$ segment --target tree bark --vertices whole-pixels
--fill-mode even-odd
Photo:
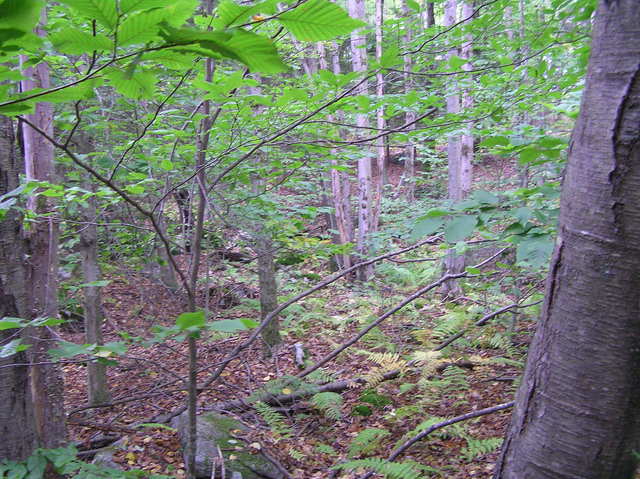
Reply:
[[[372,159],[370,153],[364,150],[358,159],[357,167],[358,185],[358,227],[356,239],[356,250],[361,260],[368,258],[370,247],[369,235],[375,231],[373,208],[374,201],[372,183]],[[367,62],[366,37],[363,27],[351,32],[351,55],[353,71],[365,74],[367,69]],[[348,10],[351,17],[366,21],[365,0],[348,0]],[[372,265],[357,269],[356,278],[361,281],[366,281],[372,278],[374,270]],[[356,125],[360,128],[365,128],[370,125],[367,113],[357,113],[356,118]],[[366,95],[368,91],[368,82],[363,82],[355,94]]]
[[[351,211],[351,189],[349,177],[345,172],[332,168],[330,172],[332,197],[336,228],[336,233],[334,237],[334,244],[345,245],[353,242],[353,223]],[[345,253],[335,256],[334,260],[339,269],[347,269],[352,266],[351,256]],[[341,74],[338,47],[334,41],[332,55],[332,64],[331,68],[334,74]],[[323,43],[318,43],[319,65],[321,69],[329,70],[329,67]],[[331,122],[336,121],[341,122],[343,114],[339,111],[334,115],[329,115],[327,119]],[[332,159],[331,164],[338,167],[338,162]],[[332,155],[337,156],[338,152],[332,149]]]
[[[36,214],[36,222],[27,234],[29,261],[27,271],[27,283],[32,286],[28,294],[31,299],[31,317],[58,317],[57,295],[58,249],[59,226],[55,216],[55,206],[52,199],[33,194],[27,201],[27,207]],[[31,366],[31,387],[39,446],[52,448],[61,446],[66,440],[64,404],[64,386],[60,368],[54,364]],[[22,132],[26,179],[55,183],[54,148],[50,142],[27,124],[22,123]],[[32,346],[29,350],[30,362],[39,363],[50,359],[47,352],[51,345],[52,333],[46,326],[29,331]],[[50,88],[49,68],[46,63],[42,62],[34,67],[28,68],[23,71],[25,79],[21,81],[21,90],[26,91],[36,88]],[[42,102],[36,104],[35,113],[27,116],[29,120],[49,135],[53,137],[53,109],[51,104]],[[37,27],[36,32],[40,37],[44,35],[43,27]],[[43,24],[46,17],[43,12]]]
[[[404,190],[404,195],[408,203],[413,203],[415,200],[415,170],[416,148],[411,139],[407,138],[407,143],[405,147],[403,180]],[[405,18],[404,26],[405,30],[403,41],[407,49],[412,41],[412,16],[406,0],[402,1],[402,13]],[[413,87],[413,76],[410,74],[413,64],[411,55],[404,55],[403,58],[404,65],[403,66],[405,73],[403,74],[405,94],[409,94]],[[411,110],[406,112],[405,117],[405,122],[410,123],[415,121],[417,116],[415,111]],[[407,127],[408,132],[415,130],[415,125]]]
[[[2,437],[0,444],[0,459],[22,460],[29,456],[35,446],[35,423],[33,417],[33,407],[30,394],[28,368],[24,365],[27,361],[26,352],[20,352],[12,356],[0,359],[0,433]],[[24,265],[24,243],[22,237],[21,219],[15,210],[8,210],[0,222],[0,317],[24,317],[28,314]],[[15,152],[15,146],[12,121],[8,117],[0,116],[0,195],[4,195],[18,187],[20,174],[22,167]],[[0,331],[0,347],[13,338],[15,330]]]
[[[450,135],[447,147],[448,169],[448,198],[454,202],[461,201],[469,191],[464,189],[462,143],[460,136]],[[444,262],[444,268],[447,273],[454,274],[462,272],[465,266],[464,255],[457,255],[452,248],[447,253]],[[459,114],[461,109],[458,82],[451,82],[446,100],[448,114]],[[457,10],[458,6],[456,0],[447,0],[445,7],[444,26],[449,27],[455,24],[457,20]],[[462,289],[457,280],[452,279],[444,283],[441,291],[444,295],[454,297],[462,295]],[[447,54],[447,60],[454,56],[458,53],[457,48],[451,48]]]
[[[554,478],[597,479],[634,477],[640,443],[640,303],[638,299],[640,288],[640,145],[640,11],[636,0],[602,0],[596,15],[591,55],[581,110],[570,145],[568,165],[562,191],[559,233],[546,288],[546,297],[540,322],[530,350],[524,378],[516,399],[516,407],[495,474],[496,479]]]

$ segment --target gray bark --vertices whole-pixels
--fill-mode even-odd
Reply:
[[[351,211],[351,188],[349,178],[346,173],[334,168],[330,172],[332,197],[335,218],[336,232],[334,239],[334,244],[344,245],[353,242],[353,223]],[[333,258],[339,269],[348,269],[352,264],[351,258],[349,254],[341,254]],[[331,70],[336,74],[341,73],[337,44],[333,43]],[[320,69],[329,70],[329,67],[323,43],[318,43],[319,63]],[[339,111],[334,115],[329,115],[327,120],[341,122],[343,119],[343,114]],[[331,160],[332,165],[338,166],[337,160]],[[337,157],[337,151],[333,150],[332,154]]]
[[[469,191],[464,189],[462,142],[460,136],[449,136],[447,148],[448,166],[448,198],[456,202],[461,201]],[[449,250],[444,261],[444,270],[450,274],[456,274],[464,271],[465,263],[463,255],[457,255],[454,250]],[[459,88],[455,81],[450,83],[446,101],[447,113],[457,114],[461,111]],[[451,26],[457,22],[457,0],[446,0],[445,9],[444,26]],[[449,280],[443,284],[441,291],[444,295],[455,297],[463,293],[458,280]],[[457,54],[457,49],[452,48],[447,55],[447,59]]]
[[[84,283],[93,283],[102,279],[98,253],[98,242],[96,222],[97,215],[95,198],[88,198],[87,207],[83,208],[82,215],[85,223],[80,232],[80,240],[79,245],[82,261],[83,279]],[[97,286],[87,286],[83,288],[84,296],[83,306],[84,310],[85,340],[88,344],[104,345],[102,330],[102,325],[104,318],[102,307],[102,288]],[[87,367],[87,381],[88,403],[94,405],[108,402],[110,398],[106,374],[106,365],[98,362],[88,362]],[[75,137],[78,153],[87,154],[93,152],[93,145],[88,137],[80,133]],[[86,177],[84,188],[88,191],[92,190],[90,178]]]
[[[403,177],[404,195],[408,203],[413,203],[415,200],[415,172],[416,148],[412,141],[409,139],[405,148],[404,158],[405,158]],[[407,49],[412,42],[411,17],[411,11],[408,6],[406,0],[402,1],[402,13],[405,18],[405,32],[403,41]],[[404,85],[405,93],[408,94],[413,88],[413,76],[409,73],[412,69],[413,63],[411,55],[404,55],[403,58],[404,63],[403,67],[405,71],[404,76]],[[415,111],[411,110],[406,112],[405,117],[405,122],[410,123],[415,121],[417,116]],[[408,133],[415,130],[415,125],[412,125],[407,128]]]
[[[562,191],[559,233],[546,288],[546,297],[539,326],[530,349],[524,378],[516,399],[516,406],[495,475],[496,479],[552,478],[557,479],[621,479],[634,477],[637,461],[635,455],[640,446],[640,321],[640,170],[640,11],[636,0],[600,1],[595,21],[591,55],[581,110],[569,148],[569,160]]]
[[[361,259],[366,259],[369,254],[370,246],[369,237],[371,233],[375,231],[373,208],[374,203],[372,183],[372,159],[370,153],[364,150],[358,159],[357,169],[358,173],[358,228],[356,238],[356,250]],[[351,57],[353,71],[365,74],[367,67],[366,37],[363,27],[351,32]],[[366,21],[365,0],[348,0],[348,10],[351,17]],[[366,281],[372,278],[374,272],[373,265],[357,269],[356,276],[359,281]],[[356,126],[364,128],[369,126],[368,114],[358,113],[356,117]],[[363,95],[368,93],[368,82],[364,82],[358,89],[357,94]]]
[[[4,367],[13,364],[24,364],[28,361],[24,351],[9,357],[0,359],[0,433],[2,437],[0,444],[0,459],[22,460],[30,455],[35,445],[35,424],[33,418],[33,407],[30,394],[28,370],[26,366]],[[26,317],[27,313],[24,262],[24,247],[21,228],[21,221],[16,211],[8,211],[0,222],[0,317]],[[11,120],[0,115],[0,196],[18,187],[21,166],[15,153],[13,127]],[[4,345],[7,340],[14,339],[15,330],[0,331],[0,345]]]
[[[27,207],[36,213],[38,219],[35,225],[27,234],[29,249],[29,260],[27,272],[27,283],[32,287],[28,294],[31,299],[31,314],[35,317],[58,317],[57,293],[59,228],[54,216],[49,214],[54,212],[54,204],[52,198],[38,197],[34,195],[27,200]],[[64,385],[60,368],[54,364],[44,364],[31,367],[31,383],[38,441],[41,446],[51,448],[61,446],[66,440],[66,432],[64,406]],[[26,179],[55,183],[54,150],[53,145],[35,130],[23,122],[22,129]],[[53,335],[47,327],[35,329],[29,332],[32,346],[29,350],[30,362],[39,363],[50,359],[47,352],[50,347]],[[26,78],[20,82],[22,91],[26,91],[36,88],[50,88],[49,66],[43,62],[22,72]],[[42,102],[36,105],[34,114],[28,115],[28,120],[53,137],[53,109],[51,104]],[[40,26],[36,32],[43,37],[44,31]]]

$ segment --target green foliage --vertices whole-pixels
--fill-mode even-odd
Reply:
[[[475,458],[482,455],[488,454],[499,448],[503,441],[503,437],[497,437],[485,439],[478,439],[467,437],[467,446],[462,451],[462,456],[466,461],[470,461]]]
[[[374,428],[368,428],[360,431],[356,437],[352,441],[348,450],[348,457],[353,458],[375,452],[380,445],[382,439],[390,434],[390,432],[384,429]]]
[[[253,406],[260,416],[267,424],[270,427],[271,431],[276,437],[287,438],[293,434],[291,427],[287,424],[284,417],[264,402],[257,401],[253,403]]]
[[[160,479],[169,479],[170,476],[155,474],[150,474],[146,471],[137,470],[127,471],[118,470],[83,462],[76,457],[78,452],[73,445],[65,448],[53,449],[36,449],[32,455],[25,461],[21,462],[11,461],[3,461],[0,465],[0,477],[11,479],[30,479],[43,477],[47,464],[51,464],[54,471],[71,479],[130,479],[137,478]]]
[[[309,0],[293,10],[278,15],[278,21],[291,33],[300,41],[316,41],[329,40],[337,36],[349,33],[356,28],[365,25],[362,21],[351,18],[344,10],[337,5],[327,0]]]
[[[322,411],[325,416],[330,419],[337,420],[342,419],[342,413],[341,409],[343,404],[343,399],[340,394],[332,392],[322,392],[313,395],[311,400],[315,407]]]
[[[354,460],[334,466],[334,469],[343,469],[352,470],[360,468],[370,469],[388,479],[421,479],[420,471],[414,463],[408,462],[391,462],[377,458],[368,458],[364,459]]]

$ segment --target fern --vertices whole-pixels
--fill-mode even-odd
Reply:
[[[285,421],[284,417],[268,405],[259,401],[253,404],[254,408],[262,418],[269,426],[273,434],[278,437],[285,438],[291,437],[292,433],[292,429]]]
[[[463,369],[456,366],[447,366],[443,372],[441,377],[429,380],[421,380],[420,383],[423,387],[432,389],[443,395],[451,395],[451,394],[469,389],[469,384],[467,380],[465,371]]]
[[[342,413],[341,408],[344,400],[340,394],[332,392],[323,392],[315,394],[312,398],[312,401],[315,406],[323,412],[325,416],[331,419],[338,420],[342,418]]]
[[[407,361],[403,359],[396,353],[377,353],[367,353],[371,361],[375,362],[379,366],[367,373],[363,378],[367,383],[367,387],[374,388],[384,380],[384,375],[395,370],[399,370],[401,376],[407,370]]]
[[[462,451],[463,458],[467,461],[470,461],[476,457],[490,453],[496,450],[502,443],[503,439],[498,437],[483,439],[478,439],[467,437],[467,446]]]
[[[325,384],[336,380],[337,376],[331,371],[329,371],[323,368],[319,368],[308,375],[307,379],[314,383],[321,384]]]
[[[352,470],[360,468],[370,469],[379,474],[382,474],[385,478],[392,479],[420,479],[421,474],[419,469],[414,463],[406,462],[401,463],[391,462],[377,458],[367,458],[365,459],[355,460],[332,467],[335,469],[345,469]]]
[[[295,460],[300,462],[304,460],[305,456],[303,452],[296,450],[298,449],[291,448],[288,452],[291,457]]]
[[[374,452],[378,447],[382,439],[390,434],[390,432],[384,429],[374,428],[369,428],[361,431],[352,441],[349,447],[348,453],[348,457],[352,458]]]
[[[394,447],[396,448],[403,444],[417,435],[437,424],[447,420],[449,418],[434,416],[419,424],[416,428],[408,432],[399,439]],[[434,437],[437,437],[441,439],[449,439],[455,437],[467,437],[466,429],[464,425],[460,423],[456,423],[436,430],[432,433]]]

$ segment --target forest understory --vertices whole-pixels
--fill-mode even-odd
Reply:
[[[239,448],[267,453],[296,479],[340,477],[360,478],[366,470],[337,472],[331,467],[349,460],[384,456],[411,437],[411,432],[424,421],[435,422],[512,401],[533,326],[532,307],[519,313],[517,324],[509,311],[494,318],[483,327],[469,329],[461,341],[454,342],[428,365],[408,359],[433,349],[473,321],[516,301],[498,286],[514,272],[495,267],[486,269],[492,287],[487,289],[482,277],[468,281],[465,296],[444,299],[438,291],[430,292],[406,306],[323,368],[317,385],[338,381],[365,379],[340,392],[343,400],[331,414],[315,405],[311,397],[274,407],[282,421],[271,425],[252,408],[227,411],[250,429],[238,433]],[[187,343],[169,340],[141,346],[140,341],[152,339],[154,326],[171,327],[184,308],[177,295],[140,273],[122,269],[107,275],[111,283],[104,288],[105,343],[130,339],[127,357],[108,369],[113,407],[87,408],[85,366],[81,363],[64,365],[66,400],[71,436],[90,458],[92,444],[98,437],[126,437],[124,446],[114,454],[114,461],[125,470],[138,469],[182,478],[185,469],[176,431],[153,420],[183,405],[187,395],[181,383],[187,374]],[[372,320],[427,283],[438,279],[442,273],[437,262],[402,263],[405,257],[440,255],[436,244],[397,258],[395,276],[392,271],[360,286],[339,280],[281,314],[284,342],[272,358],[266,358],[259,340],[229,365],[216,385],[199,393],[199,411],[204,412],[225,401],[246,398],[279,377],[295,376],[302,368],[296,361],[296,345],[302,345],[307,355],[305,364],[312,364],[355,335]],[[428,477],[465,478],[491,478],[498,448],[509,421],[509,410],[483,416],[438,430],[406,451],[402,458],[423,465]],[[223,261],[212,253],[201,260],[210,270],[211,284],[200,288],[199,306],[217,309],[215,320],[259,317],[256,285],[251,283],[251,264]],[[214,333],[200,341],[198,383],[202,383],[235,346],[246,339],[247,333]],[[281,295],[308,288],[326,274],[326,265],[310,259],[293,270],[281,272]],[[511,164],[488,158],[476,176],[478,182],[510,181],[516,170]],[[63,335],[66,341],[82,343],[84,333],[71,325]],[[223,290],[234,299],[217,298],[224,309],[216,308],[215,298],[205,296]],[[379,376],[401,368],[398,378],[378,382]],[[391,168],[391,182],[398,182],[402,166]],[[269,391],[289,393],[291,389],[276,384]],[[530,294],[541,287],[532,276]],[[188,257],[176,256],[177,262],[185,268]]]

